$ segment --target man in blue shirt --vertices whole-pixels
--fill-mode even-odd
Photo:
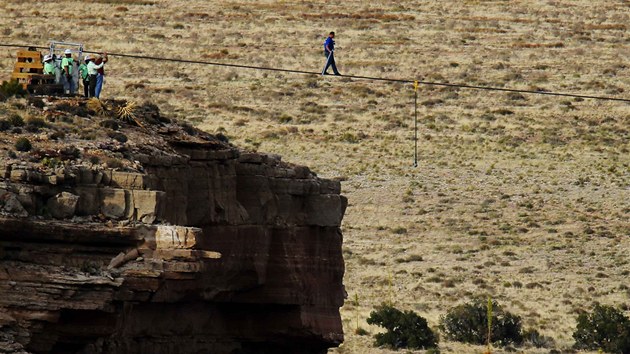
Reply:
[[[333,71],[335,75],[339,76],[341,75],[338,71],[335,63],[334,54],[334,47],[335,43],[334,41],[335,33],[330,31],[329,35],[324,44],[324,53],[327,59],[326,64],[323,71],[322,70],[322,75],[327,75],[328,68],[332,66]]]

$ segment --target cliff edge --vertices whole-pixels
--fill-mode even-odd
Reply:
[[[339,310],[344,301],[341,221],[348,201],[341,195],[339,182],[319,178],[306,167],[284,163],[278,156],[244,152],[229,144],[225,137],[208,134],[162,116],[154,104],[135,105],[124,101],[97,102],[78,99],[33,98],[0,103],[0,202],[0,353],[324,353],[344,340]]]

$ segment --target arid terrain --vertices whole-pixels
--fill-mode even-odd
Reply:
[[[346,341],[335,353],[380,353],[388,350],[373,347],[373,334],[381,330],[364,322],[373,308],[384,301],[421,314],[433,328],[450,307],[478,296],[489,296],[523,318],[523,324],[555,339],[555,350],[570,350],[577,314],[597,303],[620,306],[630,315],[630,103],[424,86],[419,91],[419,164],[413,168],[413,89],[411,85],[110,57],[103,97],[156,103],[166,113],[210,132],[221,132],[240,147],[283,155],[284,160],[306,165],[321,176],[340,179],[350,203],[343,225],[347,299],[342,311]],[[547,0],[517,1],[345,1],[333,4],[317,1],[52,0],[43,2],[0,1],[0,42],[46,46],[51,39],[84,43],[87,50],[319,71],[323,65],[322,43],[329,30],[337,31],[337,61],[342,74],[375,76],[630,98],[630,3],[626,1]],[[480,353],[485,349],[442,340],[439,346],[443,353]],[[0,79],[7,80],[13,67],[15,49],[1,48]],[[518,353],[548,353],[550,349],[519,347]],[[371,335],[355,334],[358,326]]]

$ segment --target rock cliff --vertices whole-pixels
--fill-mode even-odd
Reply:
[[[50,98],[9,105],[7,116],[14,106],[18,114],[41,115],[47,119],[10,128],[2,134],[0,169],[0,353],[321,353],[343,341],[339,309],[344,299],[340,225],[347,203],[337,182],[319,178],[306,167],[283,163],[278,156],[243,152],[226,142],[226,138],[210,135],[162,117],[155,106],[147,104],[141,106],[112,101],[105,104],[74,99],[60,100]],[[32,149],[21,152],[12,151],[21,137],[31,139]]]

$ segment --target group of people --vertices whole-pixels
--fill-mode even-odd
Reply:
[[[83,85],[85,97],[94,97],[99,98],[101,93],[105,74],[104,67],[108,60],[107,53],[93,57],[87,54],[84,59],[84,63],[78,64],[78,73]],[[75,82],[73,79],[75,65],[71,50],[67,49],[64,53],[64,57],[61,59],[60,68],[60,80],[63,84],[65,93],[72,94],[76,91]],[[54,62],[55,58],[51,55],[44,55],[44,74],[53,75],[57,74]]]
[[[85,97],[94,97],[99,98],[101,93],[104,80],[104,67],[108,60],[107,53],[93,57],[87,54],[84,59],[84,63],[78,64],[78,73],[83,85]],[[67,94],[73,94],[76,90],[75,81],[73,77],[75,65],[71,49],[66,49],[60,64],[60,80],[63,84],[64,90]],[[321,75],[328,75],[327,70],[332,67],[334,75],[341,75],[337,69],[334,57],[335,36],[335,32],[330,32],[324,44],[324,54],[326,58],[326,63]],[[44,64],[43,73],[49,75],[57,75],[57,70],[54,62],[56,58],[52,55],[45,55],[43,60]]]

